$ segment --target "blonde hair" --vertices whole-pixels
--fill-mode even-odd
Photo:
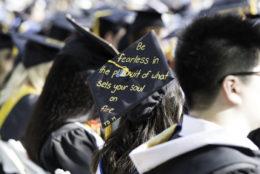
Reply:
[[[13,61],[13,56],[11,54],[12,50],[9,48],[2,48],[0,51],[0,85],[1,85],[9,71],[12,69]]]
[[[0,105],[7,101],[7,100],[12,94],[16,89],[21,88],[26,85],[29,85],[34,88],[39,93],[41,93],[44,84],[50,68],[51,68],[53,61],[48,62],[40,64],[32,67],[28,69],[26,69],[22,63],[19,63],[15,68],[10,78],[3,89],[0,92]]]

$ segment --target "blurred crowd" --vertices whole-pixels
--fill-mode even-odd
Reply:
[[[259,148],[260,144],[257,100],[251,99],[259,96],[246,86],[250,81],[246,76],[253,75],[259,76],[258,56],[260,48],[259,14],[260,1],[256,0],[52,0],[0,0],[0,174],[18,173],[23,174],[44,173],[99,174],[163,174],[174,173],[179,174],[260,173]],[[229,137],[220,127],[232,133]]]

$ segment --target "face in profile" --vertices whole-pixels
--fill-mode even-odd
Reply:
[[[243,102],[242,102],[244,113],[247,113],[247,118],[250,124],[251,128],[251,129],[255,129],[259,127],[260,125],[260,106],[259,102],[260,98],[260,63],[259,61],[258,65],[253,68],[250,72],[256,72],[252,74],[251,73],[248,77],[247,75],[247,80],[245,83],[241,83],[242,96]]]

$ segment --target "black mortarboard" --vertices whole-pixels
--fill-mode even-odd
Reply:
[[[132,34],[136,34],[140,32],[142,30],[148,27],[165,27],[165,25],[162,19],[162,14],[167,13],[169,9],[168,8],[165,4],[159,1],[155,0],[150,0],[152,1],[147,2],[147,4],[143,6],[138,9],[133,9],[137,14],[135,19],[131,27],[131,32]]]
[[[135,14],[134,12],[127,10],[123,10],[113,9],[111,14],[107,15],[103,17],[100,18],[103,19],[104,19],[111,22],[111,23],[116,24],[118,23],[123,25],[128,24],[132,24],[134,20]]]
[[[163,21],[162,18],[162,13],[159,12],[154,10],[155,9],[143,9],[145,10],[140,10],[136,11],[137,13],[136,17],[132,25],[131,33],[135,34],[144,29],[145,28],[152,26],[160,27],[164,27],[165,26]]]
[[[62,40],[62,41],[69,37],[75,30],[69,23],[66,19],[65,15],[67,15],[64,13],[56,13],[52,18],[47,20],[44,30],[47,36],[60,40]]]
[[[248,4],[247,0],[215,0],[212,6],[208,9],[202,10],[199,14],[199,16],[208,15],[217,14],[215,13],[226,14],[236,14],[241,15],[241,13],[244,14],[249,12],[250,10],[249,4]]]
[[[95,20],[93,28],[93,32],[97,35],[104,37],[106,33],[110,31],[111,32],[115,33],[118,32],[119,29],[123,27],[125,28],[129,25],[133,23],[135,17],[135,13],[131,11],[127,10],[120,10],[116,8],[114,8],[110,7],[112,8],[102,10],[98,10],[94,13],[95,15]]]
[[[173,77],[165,59],[164,55],[160,47],[154,31],[152,31],[141,38],[130,46],[116,57],[106,63],[92,75],[90,76],[88,80],[92,93],[95,102],[100,116],[103,127],[108,126],[118,118],[126,114],[138,105],[149,96],[160,89],[171,81]]]
[[[18,37],[26,39],[26,41],[23,52],[22,53],[22,61],[25,67],[28,68],[52,60],[58,52],[64,45],[64,43],[60,41],[56,40],[52,38],[46,37],[40,35],[29,33],[20,33],[16,35]]]
[[[93,53],[95,50],[95,54],[102,53],[103,53],[108,56],[107,60],[111,59],[112,58],[118,54],[118,53],[117,49],[112,46],[113,45],[109,43],[103,39],[101,37],[97,36],[91,32],[90,32],[88,28],[84,28],[82,25],[75,21],[75,19],[70,16],[72,15],[67,14],[66,17],[69,22],[70,22],[80,35],[84,36],[86,40],[87,43],[88,41],[88,48],[91,48]]]

